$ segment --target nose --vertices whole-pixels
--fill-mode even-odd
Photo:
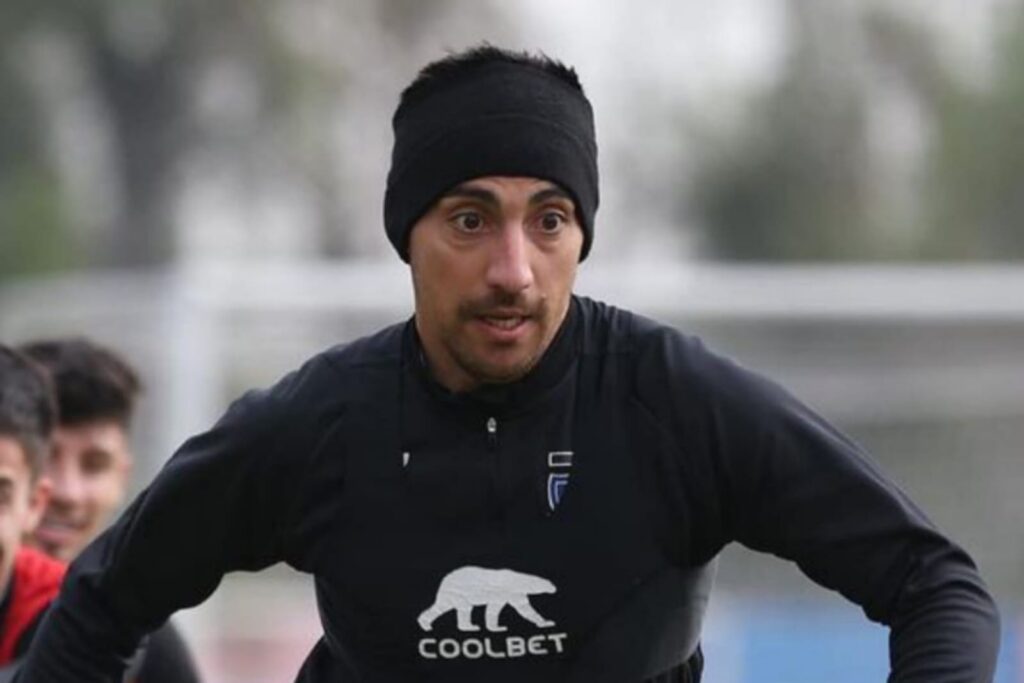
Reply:
[[[73,505],[80,503],[84,497],[84,488],[81,474],[77,468],[65,462],[59,462],[50,464],[47,473],[52,483],[51,501],[56,504]]]
[[[534,279],[531,258],[531,246],[524,225],[518,221],[509,221],[496,233],[490,256],[486,278],[488,286],[501,291],[514,294],[527,290],[533,283]]]

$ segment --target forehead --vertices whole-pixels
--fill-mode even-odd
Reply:
[[[55,449],[63,455],[77,455],[94,450],[106,451],[114,455],[126,455],[128,446],[126,432],[122,425],[116,421],[110,420],[106,420],[72,425],[61,425],[55,430],[53,438]]]
[[[564,198],[572,203],[572,197],[565,189],[553,182],[542,178],[511,176],[487,176],[467,180],[446,191],[440,198],[442,200],[453,197],[474,197],[483,200],[522,200],[533,201],[555,197]]]

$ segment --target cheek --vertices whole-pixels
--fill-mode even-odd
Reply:
[[[461,268],[438,260],[425,264],[421,264],[414,273],[413,280],[417,312],[421,314],[426,314],[442,322],[456,313],[462,298],[472,289]]]
[[[0,516],[0,541],[6,549],[9,549],[16,538],[20,537],[20,530],[24,524],[23,515],[16,511],[9,510]]]
[[[3,547],[5,555],[11,551],[21,540],[23,530],[27,529],[29,525],[29,512],[27,506],[23,505],[8,506],[0,516],[0,543]]]
[[[101,515],[108,515],[120,502],[124,492],[124,482],[115,474],[111,473],[91,480],[87,485],[87,498],[94,511]]]
[[[574,283],[577,270],[577,262],[572,254],[560,253],[543,261],[540,272],[542,273],[541,277],[549,295],[561,298],[567,297],[571,291]]]

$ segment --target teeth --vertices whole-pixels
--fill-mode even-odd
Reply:
[[[75,530],[77,527],[73,523],[56,520],[44,519],[40,526],[60,530]]]
[[[503,318],[487,317],[486,320],[489,324],[499,328],[507,330],[513,329],[521,323],[523,319],[521,317]]]

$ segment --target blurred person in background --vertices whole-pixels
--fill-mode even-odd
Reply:
[[[599,196],[594,117],[575,71],[551,59],[484,46],[431,63],[403,93],[393,119],[395,141],[384,201],[385,234],[410,267],[415,298],[414,318],[316,356],[269,390],[246,393],[210,431],[188,440],[119,521],[81,554],[27,659],[24,683],[115,680],[138,639],[174,611],[203,601],[230,570],[260,570],[280,561],[314,575],[324,634],[303,665],[298,681],[566,681],[622,683],[700,681],[703,663],[699,640],[716,554],[733,541],[792,560],[812,579],[861,605],[868,617],[891,627],[891,682],[981,683],[992,678],[1000,630],[995,606],[970,557],[940,532],[855,444],[774,384],[709,351],[696,339],[627,311],[572,294],[577,268],[590,251]]]
[[[51,434],[58,417],[50,383],[43,370],[26,357],[0,344],[0,597],[0,681],[10,680],[19,659],[26,651],[46,608],[56,595],[65,571],[65,565],[32,548],[23,546],[23,537],[32,532],[44,511],[49,494],[49,483],[41,474],[49,451]]]
[[[46,464],[46,474],[52,485],[52,492],[41,521],[28,542],[53,557],[69,563],[103,530],[125,495],[133,465],[133,458],[129,442],[129,429],[140,387],[139,376],[126,360],[114,351],[83,338],[36,340],[19,349],[44,368],[52,378],[59,409],[59,421],[53,434],[53,446]],[[188,649],[176,629],[168,622],[152,633],[134,666],[137,683],[196,683],[199,679]]]

